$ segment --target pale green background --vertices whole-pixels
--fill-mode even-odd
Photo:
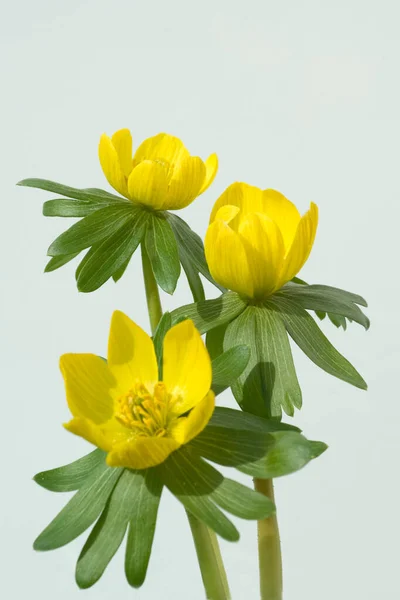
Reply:
[[[32,540],[65,502],[67,497],[46,492],[30,481],[35,472],[73,460],[90,449],[87,443],[63,431],[61,424],[68,416],[58,364],[59,355],[70,350],[104,354],[111,312],[119,307],[143,326],[148,327],[137,255],[120,284],[109,283],[93,295],[78,294],[74,284],[74,265],[43,276],[47,244],[71,222],[41,217],[41,203],[52,194],[14,187],[16,181],[29,176],[44,177],[72,185],[108,188],[98,164],[97,145],[100,134],[129,126],[136,142],[163,130],[182,137],[193,154],[219,153],[220,170],[213,188],[181,214],[203,236],[214,199],[235,179],[281,190],[304,211],[311,199],[320,206],[320,225],[313,253],[302,275],[310,282],[331,284],[365,295],[370,302],[371,332],[353,324],[346,334],[325,323],[322,328],[369,381],[369,394],[351,387],[322,372],[295,350],[295,357],[304,394],[304,410],[293,419],[309,436],[329,443],[328,453],[304,470],[276,483],[284,557],[285,600],[394,599],[398,593],[399,472],[398,343],[399,277],[397,268],[399,215],[399,6],[397,0],[281,1],[183,1],[28,0],[2,3],[0,54],[2,61],[1,125],[2,205],[2,399],[1,592],[5,599],[148,599],[199,600],[204,597],[184,510],[168,493],[163,498],[148,579],[141,591],[130,590],[124,579],[121,551],[100,582],[91,591],[79,592],[73,580],[74,564],[84,539],[49,554],[33,553]],[[239,544],[221,543],[235,600],[258,598],[255,524],[239,521],[242,538]],[[165,298],[166,308],[191,301],[183,279],[173,299]],[[223,401],[234,404],[227,393]]]

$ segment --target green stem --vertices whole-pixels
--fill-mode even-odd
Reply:
[[[261,600],[282,600],[282,562],[279,531],[276,515],[258,522],[258,544],[259,560],[260,588]],[[273,483],[272,479],[254,479],[254,486],[257,491],[275,501]]]
[[[196,550],[207,600],[230,600],[230,592],[218,542],[216,534],[194,516],[187,512],[188,517]],[[142,243],[142,263],[148,311],[152,333],[154,334],[158,324],[162,316],[162,308],[158,288],[147,252]]]
[[[162,309],[158,287],[145,246],[142,243],[141,247],[142,255],[142,264],[148,310],[152,334],[154,334],[158,324],[162,316]]]
[[[207,599],[212,600],[230,600],[231,596],[218,542],[216,534],[189,512],[187,511],[188,520],[190,525],[195,546]]]

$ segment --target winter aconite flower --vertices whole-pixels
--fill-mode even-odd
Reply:
[[[174,210],[186,207],[198,196],[204,192],[212,182],[217,172],[218,162],[216,154],[211,154],[205,162],[199,157],[191,156],[181,140],[168,134],[162,133],[147,139],[139,146],[132,159],[132,137],[129,129],[120,129],[110,138],[105,133],[101,136],[99,147],[99,156],[102,169],[110,185],[121,194],[136,203],[148,206],[156,210]]]
[[[60,364],[65,383],[67,400],[74,418],[64,426],[70,431],[84,438],[107,452],[107,465],[141,469],[150,467],[161,463],[173,452],[199,434],[209,421],[214,409],[214,395],[211,389],[212,370],[210,358],[199,333],[190,320],[183,321],[168,331],[164,339],[163,352],[163,377],[160,381],[155,350],[151,338],[122,312],[116,311],[112,318],[109,340],[107,361],[93,354],[66,354],[61,357]]]
[[[279,192],[270,189],[262,190],[244,183],[233,183],[217,200],[211,213],[210,222],[205,241],[206,258],[212,275],[217,282],[229,289],[235,291],[245,297],[257,300],[263,300],[279,289],[298,273],[307,260],[314,242],[318,221],[318,208],[313,202],[303,218],[295,206]]]

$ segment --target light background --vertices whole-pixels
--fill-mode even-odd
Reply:
[[[345,333],[324,322],[323,329],[368,380],[369,393],[357,390],[319,370],[295,349],[295,358],[304,395],[304,410],[293,419],[309,437],[327,442],[330,450],[305,469],[276,483],[284,559],[285,600],[390,599],[398,597],[398,498],[399,408],[397,387],[399,358],[397,342],[399,282],[397,269],[399,206],[399,6],[397,0],[274,1],[94,0],[26,0],[3,4],[1,24],[1,163],[2,167],[1,258],[2,428],[1,565],[0,591],[6,600],[95,598],[200,600],[204,596],[184,510],[171,496],[164,495],[147,582],[140,591],[130,589],[123,577],[123,554],[121,550],[101,581],[88,592],[79,592],[73,580],[74,564],[84,539],[47,555],[32,552],[32,540],[63,505],[67,497],[46,492],[30,481],[35,472],[69,462],[91,449],[60,427],[68,417],[57,357],[67,351],[104,353],[111,313],[119,307],[143,326],[148,327],[138,255],[118,286],[110,282],[93,295],[78,294],[74,284],[74,265],[43,276],[47,244],[70,223],[41,217],[41,203],[53,195],[15,187],[16,181],[29,176],[43,177],[75,186],[108,188],[98,164],[97,145],[100,134],[129,126],[136,142],[163,130],[182,137],[192,153],[205,157],[215,150],[220,158],[220,171],[212,188],[181,214],[203,236],[212,203],[234,179],[281,190],[304,211],[311,199],[320,206],[320,225],[313,253],[301,276],[310,282],[334,285],[362,294],[369,300],[372,329],[367,333],[355,324]],[[258,598],[255,523],[239,522],[242,538],[239,544],[221,543],[235,600],[249,600]],[[183,278],[174,297],[164,299],[167,308],[191,301]],[[224,402],[234,403],[226,393]]]

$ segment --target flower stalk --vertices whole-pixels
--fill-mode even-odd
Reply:
[[[207,599],[212,600],[228,600],[231,598],[228,583],[216,534],[195,517],[191,513],[187,511],[188,518],[195,546]]]
[[[280,540],[278,524],[276,514],[271,517],[258,521],[258,543],[259,563],[260,585],[260,596],[261,600],[282,600],[282,562]],[[260,479],[254,478],[254,485],[255,490],[270,498],[275,503],[274,493],[273,479]]]
[[[189,512],[187,511],[188,518],[195,546],[207,600],[229,600],[231,598],[226,574],[216,534]],[[142,243],[142,264],[148,311],[150,321],[151,329],[153,335],[162,316],[162,308],[158,288],[146,249]]]
[[[145,246],[142,243],[141,247],[142,255],[142,265],[145,287],[146,298],[151,329],[153,335],[162,316],[162,309],[158,287]]]

